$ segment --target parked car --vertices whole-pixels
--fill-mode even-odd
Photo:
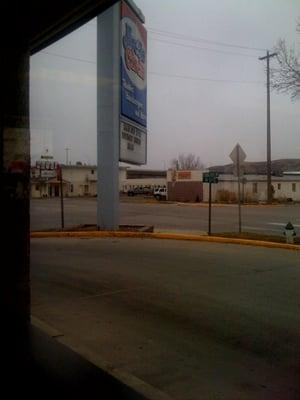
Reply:
[[[152,194],[152,189],[149,187],[138,187],[131,189],[127,191],[127,195],[129,196],[142,195],[148,195]]]
[[[154,197],[158,200],[166,200],[167,198],[167,191],[166,187],[160,187],[162,188],[155,189],[153,193]]]

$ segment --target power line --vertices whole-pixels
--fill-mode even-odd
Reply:
[[[233,47],[243,49],[259,51],[266,51],[266,49],[262,48],[253,47],[234,44],[225,42],[212,40],[198,37],[197,38],[188,36],[188,35],[179,34],[172,32],[161,30],[150,28],[148,28],[148,31],[155,34],[179,39],[192,41],[195,42],[204,42],[227,47]]]
[[[178,78],[192,80],[197,81],[201,81],[222,82],[232,83],[251,84],[261,84],[265,82],[257,81],[240,81],[236,80],[216,79],[209,78],[193,77],[184,75],[170,74],[166,74],[153,71],[148,71],[148,74],[173,78]],[[42,51],[39,53],[43,53],[52,56],[59,57],[65,59],[69,59],[74,61],[78,61],[92,64],[96,64],[96,62],[79,58],[69,56],[65,56],[50,52]]]
[[[148,32],[153,34],[165,36],[182,40],[187,40],[195,42],[204,42],[220,46],[231,47],[262,52],[260,51],[265,51],[267,50],[263,48],[247,46],[229,43],[227,42],[217,41],[209,39],[197,37],[191,37],[187,35],[177,33],[153,28],[147,28]],[[85,25],[95,28],[97,27],[97,24],[94,24],[90,23]],[[250,57],[254,57],[256,56],[252,56]],[[150,38],[153,40],[155,39]]]
[[[67,56],[51,52],[48,52],[43,50],[39,52],[45,54],[52,56],[61,58],[66,59],[68,59],[81,62],[93,64],[96,64],[96,62],[94,61],[78,58],[70,56]]]
[[[205,78],[197,77],[193,77],[185,75],[170,74],[166,74],[153,71],[149,71],[148,74],[166,77],[175,78],[186,79],[196,81],[201,81],[220,82],[228,83],[247,84],[264,84],[264,82],[260,81],[245,81],[247,80],[241,81],[237,80],[219,79]]]
[[[186,44],[182,43],[174,42],[166,40],[154,38],[148,38],[151,40],[168,44],[172,44],[176,46],[178,46],[190,48],[194,48],[196,49],[208,51],[220,53],[228,55],[232,55],[243,56],[257,59],[257,56],[248,54],[239,53],[227,51],[217,50],[219,49],[207,48],[201,47],[193,45]]]

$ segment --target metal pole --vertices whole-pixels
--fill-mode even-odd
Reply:
[[[245,182],[243,177],[242,184],[242,202],[244,205],[245,201]]]
[[[212,192],[211,194],[212,190],[211,191],[212,184],[210,180],[209,181],[209,210],[208,227],[208,235],[211,235],[211,203],[212,201],[211,202]]]
[[[62,168],[63,167],[59,166],[60,184],[60,190],[61,208],[61,225],[62,231],[64,228],[64,209],[63,192],[63,183],[62,172]]]
[[[241,196],[240,179],[240,148],[238,145],[237,152],[237,167],[238,185],[238,219],[239,229],[239,233],[241,233]]]
[[[272,202],[271,181],[271,142],[270,111],[270,65],[269,58],[270,60],[269,51],[267,51],[267,199],[268,203]]]
[[[271,166],[271,131],[270,108],[270,58],[276,56],[277,54],[278,53],[274,53],[270,54],[267,50],[267,55],[263,57],[260,57],[259,60],[267,60],[267,199],[268,203],[272,203],[272,192],[271,171],[272,167]]]
[[[68,154],[69,148],[65,148],[66,154],[66,165],[68,165]]]

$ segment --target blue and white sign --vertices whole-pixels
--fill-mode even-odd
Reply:
[[[147,126],[147,72],[146,68],[147,64],[147,33],[142,23],[128,5],[123,0],[121,3],[121,115],[145,127]]]

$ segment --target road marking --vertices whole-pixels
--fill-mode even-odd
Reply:
[[[273,229],[264,227],[260,227],[246,226],[242,226],[243,229],[255,230],[264,231],[277,232],[278,234],[278,229]]]
[[[287,223],[272,222],[267,223],[270,225],[281,226],[285,226],[286,224]],[[300,224],[293,224],[294,227],[300,227]]]
[[[96,294],[81,296],[80,299],[85,299],[97,297],[108,296],[117,294],[122,293],[131,292],[134,290],[132,289],[119,289],[121,290],[110,291]],[[137,289],[142,289],[145,287],[137,287],[139,288]],[[137,288],[136,286],[134,289],[135,291]]]

